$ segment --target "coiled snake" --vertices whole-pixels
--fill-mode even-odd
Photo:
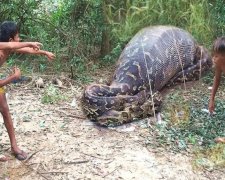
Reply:
[[[212,65],[211,58],[206,49],[198,45],[192,36],[184,30],[176,27],[166,26],[151,26],[143,29],[136,34],[125,47],[118,60],[117,67],[110,85],[93,84],[86,87],[83,98],[83,104],[85,112],[89,118],[97,122],[102,125],[117,125],[132,121],[138,118],[143,118],[154,114],[154,112],[160,110],[161,98],[160,94],[158,93],[164,86],[172,83],[178,81],[184,82],[188,80],[198,80],[202,73],[210,69]]]

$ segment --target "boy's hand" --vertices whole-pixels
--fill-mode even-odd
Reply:
[[[210,100],[208,108],[211,115],[212,114],[213,114],[215,108],[215,104],[214,101]]]
[[[54,59],[55,57],[55,55],[53,53],[46,51],[45,54],[47,57],[49,61],[50,59],[50,61]]]
[[[13,75],[15,79],[19,79],[21,76],[21,72],[19,68],[15,67],[14,68],[14,74]]]
[[[39,48],[43,45],[41,43],[37,42],[30,42],[30,47],[37,51],[41,49]]]

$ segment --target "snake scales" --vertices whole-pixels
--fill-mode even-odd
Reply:
[[[198,45],[192,36],[184,30],[176,27],[166,26],[151,26],[143,29],[136,34],[125,47],[118,60],[117,67],[110,85],[93,84],[86,87],[83,98],[83,106],[86,114],[91,119],[102,125],[108,126],[111,125],[117,125],[132,121],[138,118],[143,118],[153,114],[155,112],[160,110],[161,98],[160,94],[158,92],[166,85],[179,81],[195,80],[200,78],[201,74],[211,68],[212,65],[210,56],[206,49]]]

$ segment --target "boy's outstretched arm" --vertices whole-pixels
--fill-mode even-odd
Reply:
[[[39,47],[43,45],[42,44],[38,42],[0,42],[0,49],[3,50],[10,49],[10,50],[23,48],[27,47],[31,48],[35,50],[39,50],[41,48]]]
[[[208,109],[209,107],[209,112],[212,113],[213,113],[213,112],[215,108],[215,96],[217,91],[220,84],[221,76],[222,72],[220,68],[216,67],[214,79],[213,86],[211,93],[210,99],[209,101],[209,105]]]
[[[15,51],[16,53],[31,54],[38,55],[42,55],[46,56],[49,60],[53,60],[55,57],[55,56],[52,52],[41,50],[40,49],[36,50],[32,48],[27,47],[25,48],[16,49]]]
[[[12,74],[5,78],[1,80],[0,81],[0,87],[2,87],[10,83],[15,80],[20,78],[21,74],[20,69],[16,67],[14,67],[14,72]]]

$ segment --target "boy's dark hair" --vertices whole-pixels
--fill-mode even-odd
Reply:
[[[0,42],[9,42],[10,37],[11,38],[14,39],[15,36],[19,31],[18,27],[16,23],[12,21],[4,21],[0,26]]]
[[[218,38],[214,41],[212,49],[212,54],[218,53],[223,54],[225,53],[225,37],[223,36]]]

